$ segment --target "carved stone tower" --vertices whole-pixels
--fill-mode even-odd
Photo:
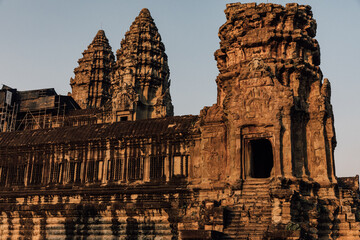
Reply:
[[[220,48],[215,54],[220,73],[217,78],[218,92],[217,105],[212,108],[219,108],[223,111],[228,127],[228,141],[230,165],[229,176],[233,179],[243,179],[277,177],[310,179],[325,184],[336,182],[334,168],[333,152],[336,144],[334,128],[332,107],[330,103],[330,85],[327,79],[322,80],[322,74],[319,67],[320,61],[320,52],[318,42],[314,39],[316,32],[316,24],[309,6],[300,6],[296,4],[287,4],[285,8],[279,5],[261,4],[243,4],[236,3],[227,5],[226,13],[227,21],[219,30]]]
[[[71,78],[70,83],[72,89],[72,93],[71,95],[81,108],[100,108],[112,98],[109,92],[111,82],[110,77],[113,66],[115,62],[113,53],[108,41],[103,30],[99,30],[92,42],[88,47],[88,49],[83,52],[83,58],[79,59],[78,62],[79,66],[74,69],[75,79]]]
[[[148,9],[142,9],[139,15],[132,24],[121,43],[121,48],[116,52],[117,57],[112,84],[112,107],[117,121],[122,120],[131,120],[153,118],[169,116],[173,116],[173,107],[171,100],[169,89],[170,85],[169,76],[169,69],[164,45],[161,41],[161,37]]]

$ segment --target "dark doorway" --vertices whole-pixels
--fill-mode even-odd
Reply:
[[[251,177],[256,178],[266,178],[270,177],[271,171],[273,167],[273,155],[271,142],[267,139],[259,139],[255,140],[251,140],[250,143],[250,150],[251,172]]]

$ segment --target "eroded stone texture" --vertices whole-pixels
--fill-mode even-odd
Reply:
[[[218,89],[217,105],[222,108],[227,119],[229,130],[229,139],[241,138],[241,143],[237,146],[229,144],[230,152],[234,154],[239,151],[246,152],[246,148],[251,148],[251,142],[255,139],[264,139],[270,141],[273,147],[273,153],[275,160],[272,175],[290,177],[309,177],[321,182],[329,182],[336,181],[334,177],[333,153],[336,143],[333,122],[333,115],[330,100],[330,85],[328,79],[322,80],[322,74],[319,67],[320,61],[320,52],[318,43],[314,38],[316,31],[316,23],[312,16],[309,6],[300,6],[296,4],[287,4],[285,8],[279,5],[259,4],[235,4],[228,5],[226,10],[227,22],[219,29],[220,48],[215,55],[220,73],[217,79]],[[241,175],[245,178],[255,174],[250,170],[251,160],[245,157],[243,166],[233,166],[239,171],[232,171],[237,175]],[[229,157],[239,158],[234,155]]]
[[[339,190],[334,172],[333,151],[336,144],[330,95],[330,85],[327,79],[322,80],[322,74],[319,67],[320,55],[318,43],[314,38],[316,31],[316,23],[308,6],[289,4],[285,7],[273,4],[245,4],[235,3],[227,5],[226,13],[227,21],[219,30],[220,48],[215,54],[220,73],[217,78],[218,92],[217,104],[203,110],[200,115],[201,143],[201,158],[193,159],[193,167],[197,170],[192,177],[204,187],[204,180],[209,189],[217,188],[222,181],[231,185],[231,195],[220,197],[221,205],[226,205],[224,213],[223,233],[236,239],[314,239],[329,238],[350,239],[359,237],[359,219],[356,219],[358,200],[348,201],[354,193],[350,186]],[[348,195],[344,209],[340,195]],[[345,220],[344,215],[349,215],[349,220]]]
[[[182,210],[188,205],[192,198],[185,179],[188,175],[189,156],[191,140],[196,134],[190,132],[194,123],[199,119],[195,116],[184,116],[156,119],[132,121],[74,127],[34,130],[2,133],[0,142],[0,200],[0,236],[11,239],[28,238],[57,239],[95,237],[110,239],[118,238],[135,239],[141,238],[152,239],[158,238],[167,239],[179,238],[178,223],[182,216]]]
[[[171,101],[170,92],[169,69],[164,45],[161,40],[161,37],[148,9],[142,9],[139,15],[132,24],[129,31],[125,34],[125,38],[121,42],[121,48],[116,52],[117,58],[112,85],[113,89],[112,104],[113,110],[117,118],[128,118],[128,120],[142,119],[169,116],[173,116],[173,107]]]
[[[220,49],[215,53],[220,73],[217,78],[218,90],[217,103],[202,110],[199,116],[169,117],[139,120],[137,105],[151,88],[166,91],[162,82],[157,85],[136,71],[152,67],[147,61],[137,59],[137,54],[148,60],[142,53],[154,53],[147,46],[156,42],[148,39],[159,35],[150,29],[155,27],[147,10],[143,9],[127,34],[119,54],[116,80],[119,87],[129,86],[125,93],[134,93],[133,108],[112,108],[120,110],[118,116],[138,120],[96,124],[103,111],[98,109],[70,109],[63,121],[69,126],[49,129],[14,131],[0,133],[0,235],[5,238],[71,239],[75,238],[144,239],[359,239],[360,224],[359,177],[335,178],[332,152],[336,144],[330,100],[330,85],[327,79],[323,80],[319,65],[319,46],[314,38],[316,25],[309,6],[265,4],[245,4],[236,3],[226,5],[227,22],[219,29]],[[149,118],[157,116],[150,107],[141,109]],[[3,89],[0,97],[4,98],[7,89]],[[132,38],[136,44],[129,44]]]
[[[72,93],[71,95],[81,108],[99,108],[105,105],[105,103],[111,100],[110,90],[111,82],[110,77],[115,60],[112,50],[103,30],[99,30],[92,42],[88,47],[88,49],[83,52],[83,58],[78,60],[79,66],[74,69],[75,78],[71,78],[70,83],[72,89]]]

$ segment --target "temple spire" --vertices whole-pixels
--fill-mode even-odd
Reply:
[[[115,66],[112,85],[113,89],[113,102],[112,106],[118,119],[126,119],[131,120],[170,116],[174,114],[169,89],[170,85],[169,80],[169,69],[164,45],[161,40],[161,37],[148,9],[143,8],[130,27],[130,30],[126,32],[125,37],[121,42],[121,48],[116,52],[117,60]]]
[[[72,93],[71,95],[81,108],[100,108],[111,99],[109,91],[110,89],[110,76],[115,60],[110,44],[103,30],[99,30],[91,43],[88,47],[88,49],[83,52],[83,57],[77,61],[79,66],[74,69],[75,77],[70,79],[70,84],[72,88]]]
[[[92,46],[96,46],[109,45],[108,40],[106,37],[104,30],[99,30],[93,40],[91,44]]]
[[[140,12],[139,17],[150,18],[151,18],[151,16],[150,12],[147,8],[143,8]]]

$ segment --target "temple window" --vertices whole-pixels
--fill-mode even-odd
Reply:
[[[164,177],[164,163],[165,157],[163,156],[154,156],[150,157],[150,179],[160,179]]]
[[[87,182],[99,182],[102,180],[103,174],[103,161],[88,161],[87,174]]]
[[[15,185],[24,185],[24,178],[26,166],[24,165],[18,164],[20,165],[11,165],[8,170],[8,181],[7,179],[8,184]]]
[[[114,158],[116,159],[109,160],[108,163],[108,175],[107,173],[108,180],[113,181],[121,180],[122,178],[122,159],[118,158]]]
[[[43,165],[42,163],[36,163],[32,164],[31,178],[30,184],[35,185],[40,184],[42,179],[42,175]]]
[[[71,161],[69,164],[69,182],[72,183],[80,183],[81,181],[80,175],[81,171],[81,162],[77,161]]]
[[[130,157],[128,160],[128,179],[131,180],[141,180],[143,177],[143,158],[141,157]]]
[[[63,165],[65,164],[61,163],[56,163],[56,162],[52,164],[51,175],[51,182],[54,183],[62,183],[62,179],[63,175],[62,170],[63,172]]]

